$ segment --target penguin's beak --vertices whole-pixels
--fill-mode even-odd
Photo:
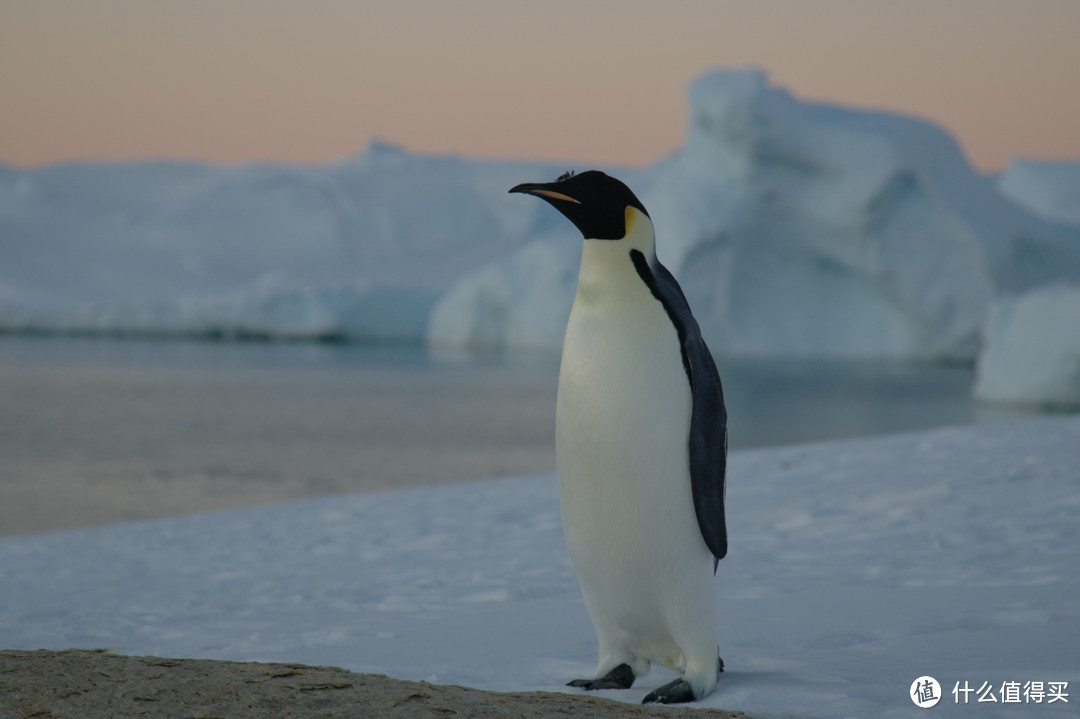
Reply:
[[[581,204],[580,201],[564,193],[551,189],[551,183],[522,183],[509,190],[509,193],[520,193],[533,195],[549,201],[556,201],[567,202],[575,204]]]

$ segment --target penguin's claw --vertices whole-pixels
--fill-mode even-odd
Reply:
[[[650,693],[643,699],[642,704],[649,704],[658,703],[667,704],[684,703],[694,701],[695,699],[694,693],[689,683],[680,678],[658,688]]]
[[[641,703],[645,704],[660,703],[667,704],[684,703],[696,700],[694,693],[689,683],[680,678],[662,686],[647,695]],[[718,655],[717,660],[717,676],[724,672],[724,662]]]
[[[624,663],[615,667],[602,677],[595,679],[576,679],[569,682],[567,686],[589,690],[614,689],[626,689],[631,687],[635,678],[631,667]]]

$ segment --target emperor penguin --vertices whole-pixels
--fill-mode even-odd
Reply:
[[[728,552],[724,506],[727,444],[727,418],[719,373],[677,280],[656,258],[654,226],[646,208],[624,183],[599,171],[563,174],[555,182],[518,184],[509,191],[537,196],[554,206],[582,232],[584,243],[576,294],[566,330],[559,375],[556,416],[557,481],[566,542],[599,643],[595,676],[568,683],[585,690],[628,688],[656,662],[681,672],[681,677],[650,692],[642,703],[678,703],[700,699],[714,690],[724,665],[718,654],[714,578],[718,561]]]

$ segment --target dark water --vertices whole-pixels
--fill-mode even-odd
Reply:
[[[971,392],[975,377],[972,365],[876,361],[760,360],[718,360],[723,378],[729,414],[730,442],[732,447],[771,446],[812,441],[870,436],[1032,416],[1033,412],[989,407],[973,402]]]
[[[457,358],[432,356],[418,348],[375,348],[339,345],[193,342],[0,337],[0,535],[49,530],[293,500],[300,498],[555,471],[554,422],[558,364],[557,357]],[[880,362],[840,362],[720,360],[728,408],[731,450],[880,434],[1016,417],[979,407],[971,402],[972,368]]]
[[[520,404],[553,409],[559,358],[550,356],[486,357],[439,356],[415,347],[376,347],[335,344],[244,343],[0,337],[0,366],[8,391],[19,382],[20,372],[33,374],[37,382],[65,384],[74,374],[110,375],[109,400],[123,402],[127,383],[152,392],[157,379],[160,403],[185,404],[168,393],[189,391],[189,385],[172,386],[175,376],[241,384],[258,379],[260,395],[300,395],[316,378],[321,403],[350,403],[349,411],[330,414],[354,417],[367,403],[357,402],[356,387],[379,388],[383,402],[370,411],[385,413],[388,399],[404,412],[410,405],[421,408],[470,401],[483,386],[483,401],[495,418],[518,414]],[[787,359],[718,359],[729,415],[730,447],[735,449],[884,434],[1031,416],[1036,412],[985,407],[971,401],[974,372],[970,365],[877,361],[838,361]],[[206,403],[243,401],[243,397],[206,397]],[[541,425],[554,420],[546,408],[534,420]],[[9,404],[0,411],[9,415],[15,408]]]

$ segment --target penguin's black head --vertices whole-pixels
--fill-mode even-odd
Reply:
[[[549,183],[524,183],[516,186],[508,192],[530,194],[544,199],[569,219],[582,233],[586,239],[620,240],[626,236],[626,207],[633,207],[648,215],[643,205],[624,183],[599,171],[592,170],[578,174],[570,172]]]

